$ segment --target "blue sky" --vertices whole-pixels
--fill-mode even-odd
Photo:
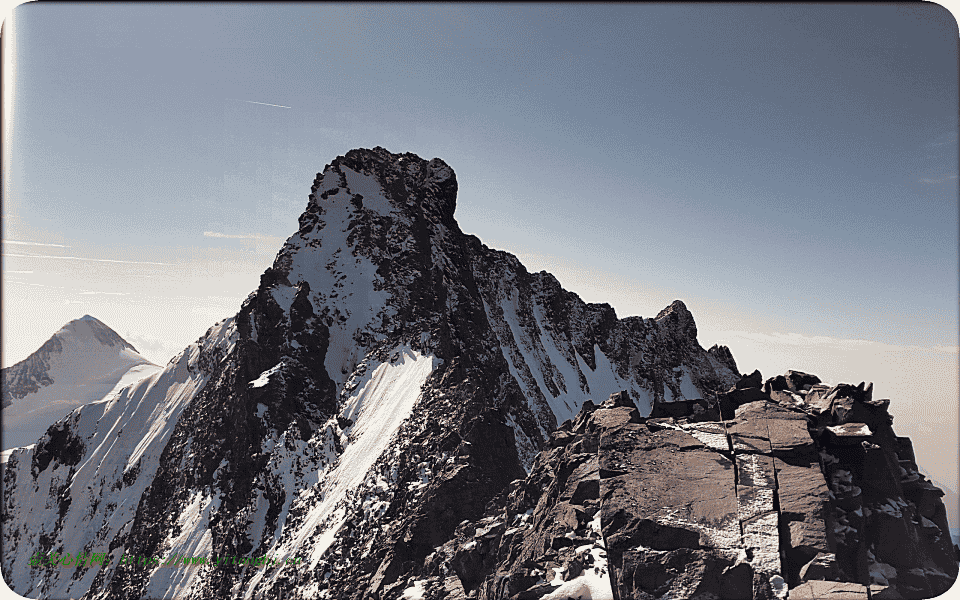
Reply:
[[[676,297],[684,300],[697,319],[702,344],[727,343],[744,371],[760,368],[765,377],[796,367],[835,381],[875,380],[880,397],[893,397],[898,431],[921,440],[929,471],[957,486],[958,213],[957,24],[949,12],[934,5],[403,5],[251,4],[163,5],[25,4],[15,10],[11,78],[14,96],[4,157],[3,365],[22,360],[67,320],[89,313],[110,325],[156,361],[163,361],[239,307],[296,223],[316,172],[351,148],[377,146],[446,160],[456,171],[460,187],[456,217],[463,230],[516,255],[532,270],[547,269],[587,301],[612,303],[619,315],[653,316]],[[946,451],[952,467],[931,464]]]

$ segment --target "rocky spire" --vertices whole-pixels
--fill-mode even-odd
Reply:
[[[687,308],[683,301],[678,299],[662,310],[658,314],[655,319],[662,326],[677,332],[687,339],[696,340],[698,332],[693,316]]]

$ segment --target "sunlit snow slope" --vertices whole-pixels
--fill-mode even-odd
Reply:
[[[152,374],[161,369],[142,356],[130,345],[108,327],[93,317],[87,315],[64,326],[35,353],[23,361],[3,370],[3,450],[34,443],[44,434],[47,428],[75,408],[104,398],[127,385]]]

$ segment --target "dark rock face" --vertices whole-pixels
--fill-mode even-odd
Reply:
[[[620,418],[640,420],[635,407],[615,407],[614,402],[624,402],[625,394],[611,399],[608,409],[599,409],[591,402],[586,402],[576,420],[565,422],[551,437],[552,448],[538,457],[529,476],[516,480],[490,503],[481,520],[460,523],[453,538],[428,558],[419,576],[428,582],[428,589],[437,589],[452,575],[456,575],[466,596],[485,599],[538,598],[551,593],[568,593],[573,596],[592,585],[609,587],[606,566],[606,555],[600,533],[598,457],[598,425],[592,416],[598,412],[615,412]]]
[[[38,351],[32,354],[22,361],[2,371],[2,408],[10,406],[14,400],[22,398],[31,393],[38,391],[41,387],[52,384],[53,380],[48,375],[49,358],[51,354],[61,352],[62,346],[59,339],[54,336],[44,343]]]
[[[396,600],[403,597],[501,599],[634,598],[775,598],[824,578],[863,590],[873,584],[906,596],[940,589],[956,570],[956,561],[943,551],[947,521],[936,490],[917,474],[906,442],[892,434],[885,402],[872,400],[868,387],[821,386],[814,376],[792,373],[766,392],[759,371],[741,377],[728,348],[701,348],[693,315],[677,300],[653,318],[619,318],[609,305],[584,303],[547,272],[530,273],[514,258],[462,233],[453,218],[458,181],[444,161],[376,149],[350,151],[317,174],[300,224],[234,317],[216,325],[151,379],[126,389],[112,404],[81,408],[35,448],[14,451],[3,471],[4,572],[12,587],[56,598],[228,597]],[[161,556],[177,553],[223,557],[301,557],[302,563],[263,570],[232,564],[187,572],[118,564],[120,555]],[[73,578],[64,570],[42,571],[24,562],[35,551],[79,551],[107,551],[114,561],[93,575]],[[909,538],[911,551],[898,558],[873,526]]]
[[[435,552],[417,577],[436,597],[473,597],[490,599],[575,597],[588,584],[578,557],[589,548],[595,550],[611,587],[598,589],[600,596],[621,599],[708,597],[726,599],[820,598],[857,599],[930,598],[947,590],[957,575],[957,561],[943,541],[945,521],[932,522],[944,510],[932,485],[899,465],[913,461],[909,442],[883,429],[868,434],[857,430],[857,446],[836,445],[829,428],[848,424],[819,425],[820,406],[787,408],[767,398],[740,405],[730,420],[702,421],[696,403],[676,403],[690,412],[681,416],[642,417],[625,394],[617,394],[597,407],[586,403],[576,419],[559,426],[527,479],[513,482],[478,521],[461,523],[453,539]],[[862,386],[834,386],[823,395],[842,405]],[[928,514],[924,539],[914,531],[918,519],[893,516],[892,510]],[[862,393],[845,414],[877,409]],[[869,518],[882,495],[886,504],[877,509],[884,517],[854,522],[850,515],[858,510]],[[443,594],[452,572],[459,578],[462,596]],[[893,442],[903,463],[887,462],[883,446]],[[896,495],[902,477],[911,481],[912,499]],[[855,489],[844,468],[857,468],[864,487]],[[593,531],[582,527],[589,518],[599,519]],[[864,450],[863,456],[849,454],[851,447]],[[841,460],[829,452],[848,452]]]

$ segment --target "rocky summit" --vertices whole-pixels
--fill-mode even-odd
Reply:
[[[909,441],[893,434],[886,400],[873,400],[871,386],[825,386],[814,376],[794,371],[764,382],[758,372],[742,377],[728,348],[699,346],[694,318],[679,299],[652,318],[618,317],[610,305],[585,303],[547,272],[529,273],[515,257],[462,232],[454,218],[458,185],[448,164],[376,148],[349,151],[316,174],[299,225],[235,316],[218,323],[158,372],[59,420],[35,444],[11,451],[3,467],[2,574],[14,592],[33,597],[132,598],[536,599],[755,598],[917,598],[937,596],[957,578],[958,550],[950,544],[942,493],[919,474]],[[67,568],[36,557],[101,555],[97,563]],[[124,557],[192,557],[189,568]]]
[[[655,407],[653,414],[644,418],[626,393],[615,394],[599,406],[585,402],[578,417],[558,427],[527,478],[513,482],[491,502],[481,520],[459,524],[454,537],[431,556],[416,583],[435,598],[521,599],[613,598],[617,600],[675,598],[854,600],[938,597],[957,579],[960,549],[950,544],[941,493],[917,471],[909,439],[894,435],[886,400],[875,401],[865,386],[821,386],[817,378],[802,373],[802,387],[780,387],[783,376],[769,380],[761,390],[756,372],[711,401],[679,402]]]

